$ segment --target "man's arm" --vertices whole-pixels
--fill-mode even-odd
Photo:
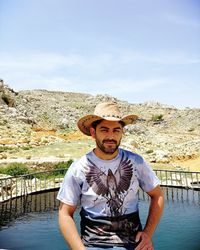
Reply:
[[[76,210],[76,206],[72,206],[65,204],[61,202],[59,209],[59,223],[61,231],[64,237],[70,248],[70,249],[75,250],[86,250],[82,242],[76,227],[76,225],[73,219],[73,215],[75,210]]]
[[[141,241],[140,243],[135,250],[138,250],[147,249],[146,246],[149,249],[153,249],[152,241],[152,237],[155,231],[160,219],[161,218],[164,206],[164,198],[162,190],[159,185],[157,187],[152,190],[152,191],[146,193],[151,197],[149,212],[146,224],[143,231],[138,233],[136,236],[136,241],[137,243],[140,239]]]

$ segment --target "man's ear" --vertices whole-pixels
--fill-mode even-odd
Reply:
[[[90,133],[93,139],[94,138],[95,140],[96,136],[96,132],[94,128],[92,127],[90,127]]]

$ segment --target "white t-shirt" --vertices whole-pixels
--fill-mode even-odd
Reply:
[[[144,160],[140,155],[119,148],[119,153],[113,160],[103,160],[98,158],[92,151],[85,155],[80,159],[72,164],[69,168],[66,174],[57,196],[59,200],[66,204],[75,206],[80,204],[81,208],[81,217],[82,221],[81,226],[81,232],[85,245],[89,246],[108,245],[112,244],[121,245],[128,244],[134,241],[133,237],[129,235],[138,229],[140,221],[136,223],[134,221],[135,214],[138,214],[138,191],[140,186],[145,192],[150,191],[161,183],[149,165]],[[120,236],[120,231],[125,237]],[[86,222],[88,226],[85,225]]]

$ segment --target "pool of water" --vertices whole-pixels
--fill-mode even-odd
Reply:
[[[170,189],[166,189],[165,192],[166,201],[164,214],[153,238],[155,250],[196,250],[200,250],[200,212],[199,193],[196,191],[177,191],[175,192]],[[2,227],[0,233],[0,249],[21,250],[65,250],[69,249],[60,233],[57,220],[57,210],[52,211],[30,212]],[[140,206],[140,214],[143,225],[144,224],[148,209],[149,200],[145,197],[141,197]],[[79,223],[78,213],[76,213],[75,220]]]

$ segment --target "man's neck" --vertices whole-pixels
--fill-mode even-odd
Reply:
[[[95,155],[99,158],[103,160],[110,160],[114,159],[118,154],[119,152],[118,148],[113,154],[109,154],[102,152],[99,148],[95,148],[94,151]]]

